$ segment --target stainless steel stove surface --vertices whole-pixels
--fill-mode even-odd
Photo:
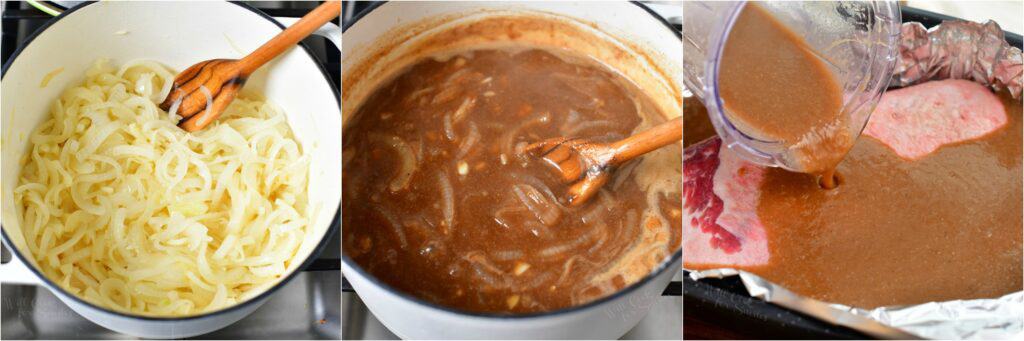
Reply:
[[[195,338],[203,339],[337,339],[341,336],[340,309],[340,232],[337,232],[312,265],[283,287],[277,290],[266,303],[252,314],[225,328]],[[0,339],[124,339],[133,337],[108,330],[85,319],[71,310],[48,290],[40,286],[4,284],[0,286]],[[3,1],[0,5],[2,9],[1,52],[5,63],[13,54],[14,50],[52,17],[22,2]],[[325,67],[336,87],[340,89],[340,52],[323,38],[311,37],[304,41]],[[319,2],[257,1],[245,2],[275,17],[300,17],[318,5]],[[0,262],[5,263],[11,261],[11,255],[5,247]]]

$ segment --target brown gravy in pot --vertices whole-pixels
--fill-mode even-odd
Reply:
[[[842,115],[842,88],[824,62],[802,38],[777,20],[763,7],[755,3],[748,3],[743,9],[732,28],[724,49],[719,72],[720,94],[730,121],[743,131],[757,134],[756,139],[767,141],[780,141],[796,157],[801,172],[822,175],[823,182],[832,179],[831,172],[855,142]]]
[[[838,168],[842,184],[835,189],[824,192],[808,175],[768,169],[761,187],[758,215],[764,223],[773,259],[768,266],[753,271],[798,293],[822,300],[866,308],[958,299],[993,298],[1022,289],[1022,233],[1021,102],[1003,93],[1001,97],[1009,119],[1006,125],[982,138],[944,146],[919,160],[909,161],[898,156],[890,148],[871,136],[863,135]]]
[[[681,224],[681,150],[675,145],[622,168],[596,199],[574,209],[562,205],[556,178],[546,166],[518,153],[528,143],[559,136],[580,136],[612,141],[664,121],[649,100],[629,82],[593,62],[539,49],[472,50],[449,58],[431,58],[419,62],[377,89],[358,110],[345,130],[343,180],[343,251],[364,269],[392,287],[431,302],[468,311],[521,313],[545,311],[581,304],[612,293],[642,278],[679,247]]]

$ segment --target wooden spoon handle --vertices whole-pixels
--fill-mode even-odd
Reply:
[[[332,0],[319,6],[273,38],[239,61],[238,66],[243,78],[248,76],[264,64],[308,36],[317,29],[340,15],[341,11],[340,1]]]
[[[682,138],[682,117],[678,117],[658,125],[653,128],[616,142],[611,146],[614,150],[614,155],[611,163],[619,164],[669,144],[679,142]]]

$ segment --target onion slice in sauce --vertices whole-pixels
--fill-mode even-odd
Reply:
[[[543,193],[549,201],[553,202],[558,203],[557,198],[549,186],[537,177],[528,174],[522,173],[511,173],[510,176],[520,182],[534,187]],[[560,204],[558,208],[563,208]]]
[[[443,229],[447,235],[453,227],[455,210],[454,205],[454,194],[451,182],[442,170],[438,172],[438,182],[441,190],[442,200],[442,206],[444,221]]]
[[[509,261],[522,259],[524,255],[523,251],[519,250],[500,250],[496,251],[491,251],[490,255],[496,260],[501,261]]]
[[[376,206],[375,208],[380,215],[385,218],[389,227],[395,234],[400,244],[400,247],[403,249],[407,248],[408,244],[407,237],[403,227],[399,222],[397,218],[393,213],[381,206]]]
[[[481,136],[476,125],[471,122],[470,125],[470,130],[466,138],[459,146],[455,159],[457,161],[464,161],[463,158],[467,156],[471,152],[473,148],[479,140]]]
[[[549,227],[556,225],[562,216],[562,212],[557,202],[552,202],[531,185],[523,184],[518,184],[513,186],[513,191],[516,196],[535,216],[540,222]]]
[[[521,131],[525,129],[537,125],[550,123],[551,121],[550,113],[546,112],[544,114],[531,120],[527,121],[512,129],[507,131],[500,139],[502,148],[502,153],[512,156],[512,155],[516,155],[515,150],[516,139]]]
[[[455,141],[457,137],[455,133],[452,120],[451,115],[446,114],[443,119],[443,127],[446,138],[450,141]]]
[[[452,115],[452,119],[453,123],[458,123],[462,121],[471,110],[475,107],[476,101],[476,97],[469,97],[464,100]]]
[[[418,168],[418,163],[415,153],[409,145],[405,141],[398,137],[393,135],[375,134],[371,134],[367,137],[377,143],[383,144],[388,146],[395,151],[399,158],[399,168],[395,176],[388,185],[389,190],[393,192],[397,192],[405,189],[408,185],[412,176]]]

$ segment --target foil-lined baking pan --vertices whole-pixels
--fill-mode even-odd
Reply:
[[[698,280],[704,278],[721,278],[731,276],[738,276],[751,296],[794,310],[831,323],[852,328],[874,337],[890,339],[1018,339],[1024,326],[1024,292],[1016,292],[992,299],[959,300],[927,303],[900,307],[882,307],[868,310],[833,303],[829,303],[802,296],[750,272],[728,268],[688,272],[691,279]]]
[[[750,272],[729,268],[702,270],[686,269],[691,279],[738,277],[749,295],[830,323],[851,328],[873,337],[896,339],[1024,339],[1024,291],[1019,291],[996,298],[944,301],[905,306],[896,306],[864,309],[820,301],[802,296]],[[990,21],[984,24],[955,20],[950,20],[926,29],[924,24],[917,22],[903,23],[897,66],[890,83],[892,87],[903,87],[932,80],[954,78],[971,80],[988,86],[997,91],[1005,89],[1015,98],[1021,98],[1022,80],[1022,57],[1020,48],[1012,46],[1021,44],[1019,35],[1008,38],[996,23]],[[912,10],[915,21],[919,16],[936,21],[928,12]]]

